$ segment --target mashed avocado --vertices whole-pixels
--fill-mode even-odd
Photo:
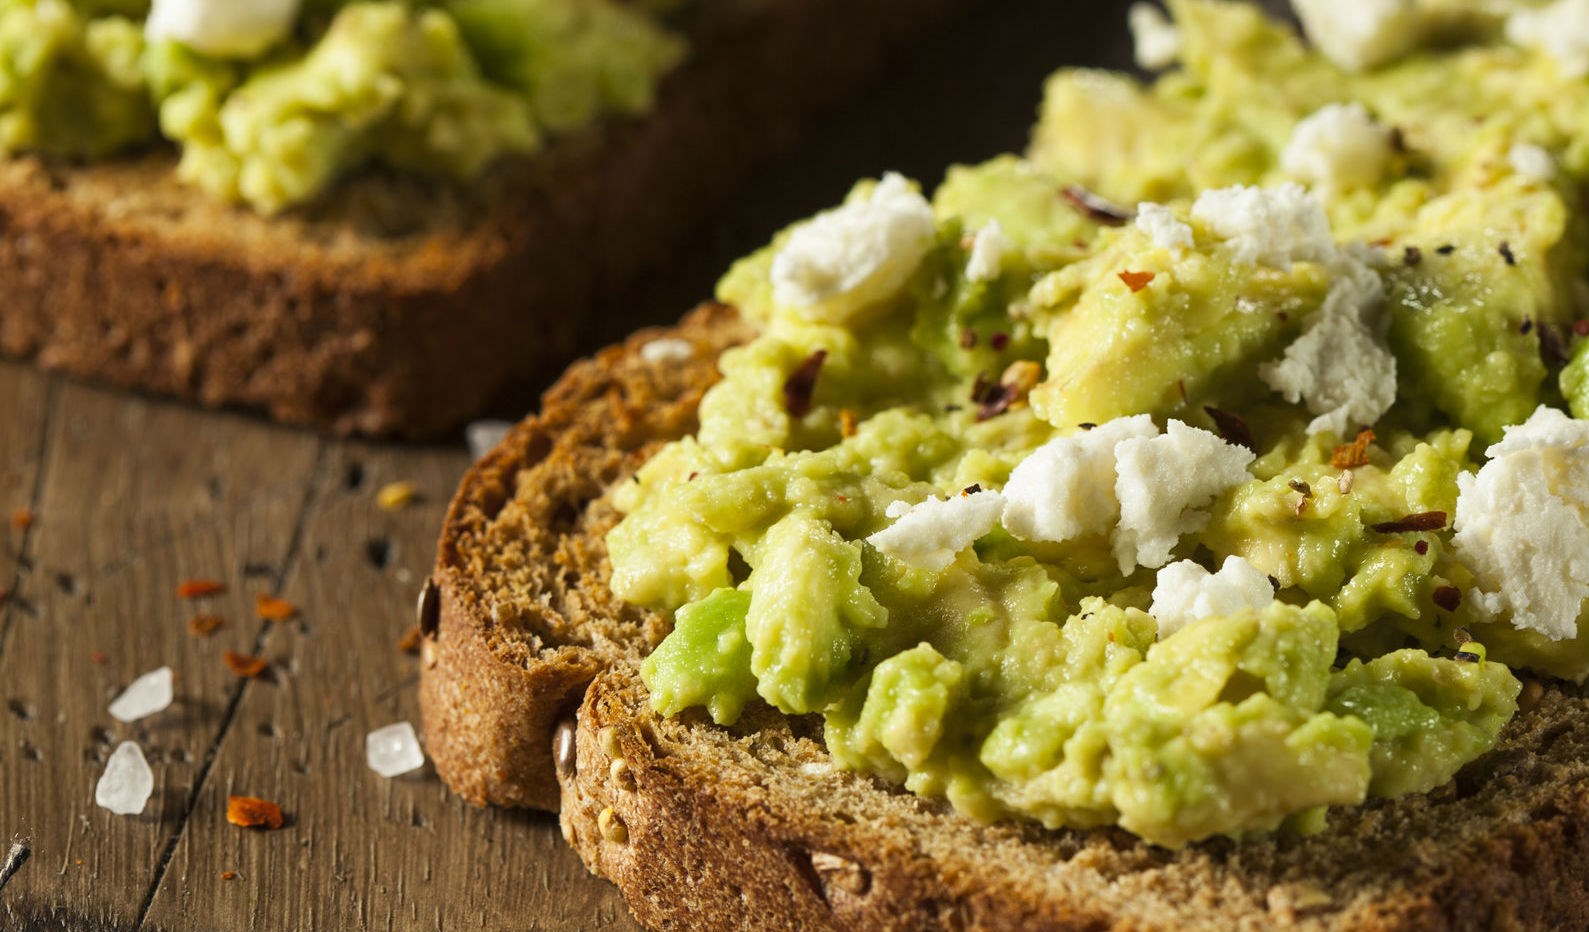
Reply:
[[[501,155],[534,152],[547,135],[574,132],[607,113],[640,113],[650,107],[658,80],[682,58],[683,45],[650,14],[610,0],[362,0],[308,0],[300,11],[287,2],[280,36],[251,21],[226,22],[224,0],[181,4],[191,21],[132,0],[0,0],[0,152],[36,151],[71,158],[101,158],[164,138],[181,148],[180,177],[203,191],[270,213],[311,200],[349,171],[374,163],[423,176],[468,180]],[[186,22],[194,32],[186,41],[168,35]]]
[[[675,629],[643,667],[657,711],[672,716],[697,705],[726,725],[751,701],[825,717],[827,748],[841,765],[880,775],[980,819],[1029,818],[1051,827],[1116,825],[1171,848],[1213,836],[1321,828],[1329,808],[1438,787],[1490,746],[1517,709],[1518,669],[1582,681],[1589,673],[1589,424],[1561,414],[1589,410],[1589,353],[1579,341],[1589,234],[1577,209],[1589,170],[1589,88],[1543,50],[1510,42],[1504,14],[1467,17],[1434,3],[1417,47],[1342,66],[1244,3],[1176,0],[1178,67],[1151,83],[1088,70],[1053,77],[1030,153],[951,170],[931,200],[898,175],[858,185],[843,205],[793,227],[731,270],[718,289],[760,332],[719,360],[724,380],[702,399],[698,434],[663,448],[613,498],[626,517],[608,535],[617,595],[674,616]]]

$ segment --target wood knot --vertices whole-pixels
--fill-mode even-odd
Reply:
[[[575,726],[573,720],[564,720],[558,724],[554,733],[553,749],[556,771],[563,780],[572,779],[577,772],[577,758]]]
[[[832,900],[832,891],[836,890],[855,897],[864,896],[869,891],[871,880],[870,872],[858,863],[840,856],[824,852],[813,852],[810,857],[811,865],[819,880],[826,898]]]
[[[435,639],[439,626],[440,592],[432,578],[427,577],[418,595],[416,606],[416,617],[422,636]]]

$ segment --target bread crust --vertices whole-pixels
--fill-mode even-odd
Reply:
[[[0,160],[0,266],[0,351],[84,378],[202,403],[264,410],[277,420],[349,433],[430,436],[456,426],[512,383],[546,383],[577,349],[614,339],[643,323],[617,301],[641,276],[675,258],[706,219],[730,202],[753,169],[884,66],[889,54],[936,25],[963,0],[717,0],[688,25],[693,56],[663,83],[655,109],[643,118],[609,119],[592,131],[563,139],[532,158],[505,162],[474,185],[449,187],[370,171],[347,181],[320,202],[276,219],[215,202],[174,179],[175,155],[166,149],[86,166],[28,157]]]
[[[443,780],[470,801],[560,808],[563,831],[594,873],[613,879],[648,929],[779,929],[1314,930],[1378,932],[1582,929],[1589,925],[1589,700],[1583,687],[1553,682],[1528,689],[1530,707],[1508,726],[1496,748],[1438,791],[1333,812],[1327,832],[1310,838],[1217,839],[1171,853],[1116,830],[1053,832],[1018,824],[980,825],[882,781],[833,767],[820,741],[820,719],[790,719],[756,703],[733,729],[718,728],[696,709],[666,720],[651,713],[637,663],[666,632],[665,620],[617,602],[607,591],[603,534],[615,518],[603,495],[662,443],[694,429],[694,404],[716,378],[715,355],[749,334],[729,309],[707,306],[672,331],[649,331],[570,369],[536,414],[465,478],[446,521],[435,577],[444,592],[439,632],[427,642],[420,688],[428,745]],[[695,350],[687,360],[645,360],[641,347],[663,336],[687,340]],[[577,703],[574,755],[554,765],[552,731]]]

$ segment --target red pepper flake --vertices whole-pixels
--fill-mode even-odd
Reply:
[[[1422,262],[1423,256],[1422,250],[1416,246],[1407,246],[1404,250],[1402,260],[1404,265],[1408,267],[1414,267],[1418,265]]]
[[[959,347],[966,350],[974,349],[978,343],[978,334],[974,329],[967,327],[961,330],[959,338]]]
[[[285,621],[297,614],[297,608],[289,601],[260,592],[256,597],[255,607],[257,616],[263,620],[276,621]]]
[[[220,875],[221,879],[228,881],[236,879],[238,875],[235,871],[228,870],[222,872]]]
[[[1415,552],[1420,556],[1427,555],[1430,548],[1429,542],[1424,539],[1419,539],[1414,545]]]
[[[1589,319],[1581,319],[1574,322],[1572,326],[1572,332],[1579,337],[1589,337]]]
[[[1559,366],[1570,360],[1571,356],[1556,328],[1543,322],[1539,322],[1536,327],[1540,346],[1541,359],[1549,366]]]
[[[1526,317],[1520,326],[1519,331],[1521,334],[1526,335],[1533,331],[1534,323],[1530,317]]]
[[[423,635],[420,628],[417,624],[409,627],[397,642],[397,649],[401,652],[407,654],[418,654],[421,648]]]
[[[1436,252],[1442,256],[1448,256],[1454,253],[1457,247],[1453,244],[1448,243],[1441,246],[1436,249]]]
[[[1131,221],[1134,216],[1134,212],[1113,203],[1078,185],[1072,184],[1065,187],[1061,193],[1064,200],[1083,215],[1097,223],[1110,226],[1121,226]]]
[[[783,385],[783,392],[786,410],[790,417],[797,419],[805,417],[811,410],[814,391],[821,368],[828,354],[825,349],[818,349],[809,356],[788,376]]]
[[[263,799],[241,796],[228,796],[226,820],[234,825],[249,828],[280,829],[284,823],[283,813],[279,805]]]
[[[1391,533],[1439,531],[1446,528],[1448,517],[1445,511],[1431,511],[1407,515],[1400,519],[1371,525],[1371,529],[1378,533],[1391,534]]]
[[[1502,241],[1498,247],[1498,252],[1508,266],[1516,266],[1516,257],[1512,250],[1508,241]]]
[[[260,676],[268,669],[269,664],[265,659],[251,655],[243,654],[227,649],[222,656],[223,662],[232,673],[241,678],[252,678]]]
[[[1443,585],[1436,588],[1432,594],[1432,600],[1439,607],[1448,612],[1455,612],[1461,603],[1461,593],[1458,588],[1448,585]]]
[[[213,614],[198,614],[189,619],[187,623],[187,632],[194,637],[208,637],[225,625],[225,619],[221,616]]]
[[[1017,360],[1008,366],[998,383],[990,383],[983,375],[979,375],[973,387],[973,401],[978,404],[977,421],[988,420],[1024,403],[1029,393],[1038,383],[1041,377],[1041,367],[1038,363],[1027,360]]]
[[[109,656],[104,652],[95,650],[90,652],[88,656],[89,663],[99,666],[105,666],[109,661]]]
[[[36,514],[30,509],[25,507],[15,510],[12,514],[11,519],[11,523],[13,527],[19,530],[26,530],[32,527],[36,520]]]
[[[1347,470],[1368,464],[1368,448],[1375,438],[1373,430],[1367,427],[1360,429],[1353,443],[1336,446],[1332,453],[1331,464],[1334,469]]]
[[[1010,341],[1010,334],[1003,332],[995,332],[990,337],[989,344],[993,350],[1001,352],[1007,347]]]
[[[857,416],[853,410],[846,408],[841,410],[839,415],[841,434],[843,437],[848,438],[855,436],[857,429]]]
[[[1256,448],[1250,428],[1245,419],[1233,413],[1211,406],[1205,406],[1204,410],[1213,422],[1220,436],[1228,443],[1246,448],[1256,454]]]
[[[982,490],[980,483],[973,483],[973,484],[962,489],[960,495],[964,497],[974,495],[980,493]]]
[[[1305,498],[1312,498],[1312,491],[1310,485],[1305,481],[1298,479],[1292,479],[1288,481],[1288,487],[1302,495]]]
[[[179,584],[176,591],[178,597],[184,599],[194,599],[214,595],[224,592],[226,588],[225,584],[216,580],[199,578],[186,580]]]
[[[1133,293],[1138,293],[1145,289],[1156,277],[1155,273],[1146,271],[1139,272],[1133,271],[1123,271],[1117,274],[1120,279],[1129,289]]]

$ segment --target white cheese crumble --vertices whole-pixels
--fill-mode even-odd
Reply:
[[[928,499],[902,511],[895,509],[893,503],[885,513],[896,519],[890,526],[871,535],[866,540],[880,551],[914,566],[940,572],[952,563],[956,555],[993,529],[1005,507],[1005,497],[996,492],[982,490],[969,494],[963,493],[944,499]]]
[[[1128,439],[1117,446],[1115,496],[1120,504],[1120,520],[1113,539],[1113,549],[1123,575],[1138,565],[1155,568],[1166,564],[1181,535],[1203,529],[1209,517],[1206,509],[1218,495],[1250,478],[1247,468],[1256,457],[1249,449],[1228,443],[1215,434],[1171,419],[1161,437]]]
[[[982,227],[974,237],[966,268],[966,277],[973,282],[991,281],[998,278],[1007,255],[1015,248],[1015,244],[1005,235],[998,220],[994,219]]]
[[[1183,35],[1154,4],[1147,2],[1137,2],[1132,5],[1128,13],[1128,24],[1134,40],[1134,56],[1137,65],[1144,70],[1157,71],[1170,67],[1178,60],[1182,51]]]
[[[145,25],[145,35],[150,41],[175,40],[203,54],[224,58],[254,58],[287,36],[298,16],[300,0],[154,0]]]
[[[890,172],[867,193],[853,197],[842,206],[821,213],[795,229],[773,260],[771,272],[774,303],[794,310],[811,321],[841,323],[860,311],[897,294],[933,245],[936,227],[931,205],[903,176]]]
[[[1554,641],[1575,637],[1584,600],[1589,597],[1589,422],[1570,418],[1558,410],[1542,406],[1523,424],[1506,428],[1503,440],[1486,451],[1489,460],[1477,473],[1458,476],[1459,495],[1455,511],[1453,544],[1456,557],[1474,573],[1478,586],[1468,596],[1491,615],[1506,614],[1515,628],[1534,631]]]
[[[1138,565],[1162,567],[1181,534],[1200,529],[1207,520],[1206,508],[1219,493],[1248,478],[1246,467],[1254,458],[1250,451],[1229,444],[1213,434],[1171,419],[1162,436],[1147,414],[1113,420],[1093,430],[1048,442],[1016,466],[1005,486],[1004,527],[1022,539],[1061,542],[1091,535],[1109,535],[1123,573]]]
[[[683,362],[693,357],[695,353],[694,345],[690,341],[679,338],[666,337],[652,340],[642,345],[640,355],[644,361],[654,363]]]
[[[1545,54],[1554,59],[1563,77],[1575,80],[1589,76],[1589,0],[1558,0],[1543,7],[1520,6],[1509,15],[1506,25],[1506,37],[1515,44]]]
[[[1248,609],[1261,610],[1274,602],[1274,589],[1268,577],[1243,558],[1235,555],[1227,557],[1219,571],[1212,574],[1194,561],[1185,560],[1167,565],[1158,572],[1149,613],[1158,624],[1158,636],[1161,641],[1192,623],[1210,618],[1231,616]]]
[[[1002,522],[1010,533],[1027,540],[1067,541],[1093,533],[1108,533],[1119,520],[1119,503],[1114,494],[1115,474],[1115,447],[1126,439],[1154,437],[1160,433],[1149,415],[1115,419],[1088,431],[1050,441],[1017,464],[1003,490],[1006,501]]]
[[[1293,0],[1292,4],[1310,40],[1326,57],[1347,70],[1360,71],[1384,64],[1409,52],[1422,41],[1425,24],[1415,0]]]
[[[1156,247],[1177,253],[1194,245],[1193,229],[1188,224],[1182,221],[1167,207],[1161,204],[1145,202],[1138,205],[1135,223],[1138,230],[1148,235]]]
[[[1281,156],[1281,167],[1286,174],[1316,188],[1332,192],[1372,186],[1383,177],[1394,155],[1391,131],[1373,118],[1360,102],[1329,104],[1297,123]]]
[[[1337,252],[1327,216],[1319,199],[1296,183],[1289,182],[1272,188],[1237,186],[1205,191],[1194,204],[1191,217],[1229,244],[1238,263],[1261,264],[1285,270],[1295,261],[1329,261]]]
[[[1304,333],[1287,348],[1282,359],[1259,367],[1260,379],[1291,403],[1303,402],[1316,417],[1308,426],[1309,433],[1331,431],[1344,438],[1350,424],[1372,425],[1394,404],[1397,392],[1397,363],[1374,326],[1384,298],[1384,281],[1366,263],[1343,253],[1332,267],[1336,277],[1323,304],[1306,322]]]
[[[1512,146],[1508,153],[1508,163],[1515,173],[1528,181],[1547,185],[1555,179],[1557,172],[1555,160],[1547,149],[1538,145],[1527,143],[1519,143]]]

